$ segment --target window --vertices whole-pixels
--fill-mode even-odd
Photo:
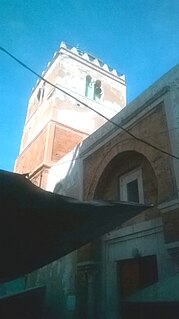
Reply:
[[[85,96],[93,100],[98,101],[100,100],[102,93],[101,85],[101,81],[100,80],[96,80],[95,82],[93,81],[91,76],[89,75],[86,76],[86,81]]]
[[[128,183],[127,184],[127,189],[128,201],[135,202],[139,202],[139,197],[138,184],[138,180],[136,179]]]
[[[101,85],[101,81],[99,80],[97,80],[94,85],[94,100],[98,101],[99,100],[100,100],[102,93]]]
[[[41,88],[39,88],[37,95],[37,100],[40,102],[42,102],[43,98],[44,98],[45,84],[44,82]]]
[[[127,173],[120,177],[119,181],[120,191],[120,200],[125,201],[127,201],[139,203],[144,203],[143,187],[142,176],[142,172],[141,168],[138,168],[138,169],[131,171]]]
[[[118,284],[120,295],[121,298],[125,298],[133,294],[139,290],[149,286],[158,281],[157,259],[155,255],[149,255],[151,256],[147,256],[131,259],[122,260],[117,262],[117,268]]]
[[[86,78],[86,83],[85,96],[89,98],[93,98],[93,92],[94,90],[92,81],[92,77],[89,75],[87,75]]]

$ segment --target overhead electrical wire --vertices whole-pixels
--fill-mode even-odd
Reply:
[[[81,159],[84,157],[79,155],[78,156],[68,160],[62,161],[60,159],[60,163],[58,162],[53,164],[51,167],[62,165],[66,164],[67,163],[75,161],[79,159]],[[118,145],[122,144],[124,147],[124,145],[128,145],[128,143],[132,141],[132,138],[128,138],[124,139],[116,144],[118,144]],[[173,129],[163,130],[165,131],[160,131],[158,134],[158,136],[166,133],[170,131],[179,130],[179,128],[171,128]],[[150,135],[145,136],[145,138],[151,137],[156,135],[154,134]]]
[[[83,155],[77,155],[77,156],[67,160],[68,159],[64,160],[60,159],[60,163],[58,160],[57,162],[52,164],[49,168],[65,165],[65,164],[74,162],[78,160],[83,159]],[[118,144],[126,145],[133,140],[131,139],[133,138],[126,138],[116,144],[120,145]],[[166,133],[170,131],[179,130],[179,126],[178,128],[174,128],[162,131],[159,132],[158,135],[161,135]],[[150,135],[146,135],[145,138],[151,137],[156,135],[154,134]],[[51,172],[52,175],[57,176],[57,173]],[[107,152],[111,151],[110,150],[109,146],[107,149]],[[29,175],[32,173],[30,172],[27,173],[27,174],[24,175]]]
[[[46,83],[73,99],[74,99],[79,103],[83,105],[100,116],[101,117],[123,131],[130,136],[140,142],[158,151],[169,156],[178,160],[179,160],[179,157],[169,152],[164,150],[157,146],[147,141],[142,139],[143,138],[138,137],[132,133],[130,131],[119,124],[118,124],[111,119],[108,118],[104,115],[98,111],[94,109],[76,97],[67,92],[63,89],[62,89],[58,86],[54,84],[49,81],[32,69],[27,65],[21,61],[8,51],[2,47],[0,47],[1,52],[2,51],[9,56],[19,64],[28,70]]]

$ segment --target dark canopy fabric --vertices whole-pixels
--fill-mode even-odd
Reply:
[[[0,281],[9,280],[28,273],[53,261],[65,255],[120,225],[148,207],[146,206],[137,204],[109,201],[91,201],[85,202],[45,191],[37,187],[22,175],[8,172],[0,170],[0,254],[1,258],[0,263]]]

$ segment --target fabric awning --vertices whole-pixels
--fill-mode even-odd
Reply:
[[[8,172],[0,170],[0,252],[1,256],[0,269],[0,281],[9,280],[28,273],[53,261],[65,255],[111,230],[138,214],[148,207],[144,205],[129,203],[109,201],[92,201],[84,202],[42,190],[33,184],[22,175]]]
[[[0,317],[1,319],[10,318],[37,319],[44,318],[43,314],[44,312],[45,289],[44,285],[41,287],[36,287],[31,289],[27,289],[18,293],[14,294],[7,295],[2,297],[0,297]]]

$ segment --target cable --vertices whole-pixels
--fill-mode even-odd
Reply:
[[[59,87],[47,80],[42,76],[40,75],[18,59],[13,55],[5,49],[2,47],[0,47],[1,52],[2,51],[13,59],[19,64],[28,70],[42,80],[53,87],[75,100],[79,103],[83,105],[103,118],[107,121],[111,123],[129,135],[133,138],[146,145],[160,152],[178,160],[179,160],[179,157],[158,147],[151,143],[146,141],[141,138],[136,136],[128,130],[126,129],[122,126],[116,123],[112,120],[108,118],[104,115],[99,112],[80,100],[64,90],[59,88]]]
[[[83,159],[83,155],[78,155],[78,156],[68,160],[62,161],[60,160],[62,159],[58,159],[56,163],[54,163],[50,166],[48,167],[50,168],[62,165],[69,163],[71,163],[81,159]],[[131,138],[126,138],[116,144],[120,145],[118,144],[126,145],[129,143],[127,142],[134,140]],[[170,131],[179,130],[179,126],[178,128],[174,128],[162,131],[161,131],[157,134],[160,135]],[[30,174],[32,174],[32,172],[30,172],[22,174],[27,178],[29,178]],[[152,135],[146,135],[145,138],[152,137],[156,135],[154,134],[150,134]],[[53,172],[53,173],[51,172],[52,175],[57,176],[57,174]],[[110,147],[108,145],[107,151],[110,151]],[[58,162],[61,161],[60,163]]]
[[[62,165],[67,164],[65,163],[73,162],[79,159],[82,159],[83,157],[84,156],[80,155],[76,157],[75,157],[72,159],[66,160],[62,162],[58,163],[58,161],[62,160],[60,159],[55,163],[50,166],[52,167]],[[120,145],[118,144],[126,145],[134,139],[130,138],[127,138],[125,139],[124,139],[116,144]],[[166,133],[167,132],[177,130],[179,130],[179,126],[178,128],[174,128],[162,131],[161,130],[158,134],[158,136]],[[146,135],[145,138],[152,137],[156,135],[154,134],[150,134],[152,135]]]

